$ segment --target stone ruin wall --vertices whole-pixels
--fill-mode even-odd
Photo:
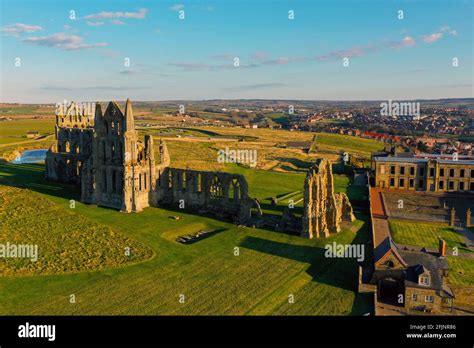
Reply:
[[[332,233],[340,232],[342,220],[353,221],[355,219],[350,201],[345,193],[335,193],[332,169],[332,165],[330,161],[326,159],[318,159],[315,165],[310,168],[307,174],[304,185],[304,203],[301,236],[307,238],[314,238],[327,237]]]
[[[75,103],[71,103],[66,112],[56,116],[56,142],[48,151],[45,162],[46,179],[81,186],[81,202],[89,204],[95,204],[127,212],[140,212],[144,207],[166,205],[180,209],[180,204],[184,201],[184,209],[197,211],[201,213],[211,213],[223,217],[230,218],[239,223],[246,223],[251,217],[252,207],[256,208],[257,216],[262,216],[258,202],[248,196],[248,188],[246,180],[242,175],[226,173],[197,171],[171,168],[169,155],[165,141],[159,143],[159,159],[155,162],[153,138],[145,135],[144,142],[140,141],[135,127],[131,102],[127,100],[124,113],[115,102],[110,102],[104,113],[99,102],[96,106],[93,125],[90,121],[91,116],[79,110]]]
[[[157,180],[157,189],[153,200],[157,206],[162,205],[167,205],[177,209],[186,209],[196,211],[202,213],[210,213],[225,218],[229,218],[238,223],[246,223],[251,217],[251,211],[254,206],[258,215],[262,215],[258,202],[248,196],[248,186],[244,176],[237,174],[218,172],[211,172],[182,169],[168,167],[159,172]]]

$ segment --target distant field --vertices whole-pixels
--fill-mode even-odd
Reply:
[[[333,241],[340,243],[367,243],[370,239],[369,217],[363,216],[353,224],[358,234],[346,230],[328,239],[310,240],[275,232],[250,228],[241,229],[230,223],[211,218],[150,207],[140,214],[125,214],[112,210],[77,203],[74,213],[93,223],[102,225],[154,250],[156,257],[137,264],[97,271],[60,275],[0,277],[0,314],[42,314],[75,315],[114,314],[213,315],[217,314],[238,315],[256,314],[311,315],[360,315],[372,310],[372,297],[357,293],[357,263],[352,259],[328,259],[324,257],[324,245]],[[69,200],[78,197],[78,190],[67,186],[46,182],[40,165],[22,165],[0,164],[0,185],[24,185],[46,199],[59,211],[69,209]],[[251,184],[251,194],[264,197],[274,194],[281,194],[300,186],[302,175],[256,171],[248,179]],[[176,236],[196,232],[202,229],[224,229],[221,233],[190,245],[185,245],[175,242]],[[42,221],[42,216],[54,216],[40,204],[35,211],[37,221]],[[69,304],[69,294],[76,294],[76,304]],[[180,294],[186,296],[184,305],[178,302]],[[295,303],[288,303],[289,295],[294,295]],[[169,219],[174,215],[180,215],[180,220]],[[80,245],[88,250],[91,245]],[[233,255],[237,249],[240,256]],[[79,226],[88,225],[81,222]]]
[[[316,142],[319,151],[337,151],[353,153],[361,155],[369,156],[372,152],[379,151],[383,149],[384,145],[383,143],[375,140],[362,138],[353,136],[336,134],[318,133]]]
[[[449,248],[457,247],[460,252],[470,252],[470,250],[462,245],[464,241],[463,237],[456,233],[446,224],[430,222],[431,223],[427,223],[416,221],[411,221],[390,219],[389,223],[392,236],[395,242],[404,244],[429,247],[429,248],[438,247],[438,237],[445,239]]]
[[[4,137],[19,136],[26,137],[26,133],[29,131],[36,131],[42,134],[54,134],[55,120],[54,118],[49,118],[47,119],[17,119],[10,121],[0,121],[0,139]]]

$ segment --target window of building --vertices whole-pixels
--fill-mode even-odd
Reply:
[[[474,178],[474,169],[472,169],[471,172],[471,178]]]
[[[415,167],[410,167],[410,175],[415,175]]]
[[[454,190],[454,181],[449,181],[449,190]]]
[[[455,175],[455,170],[454,169],[450,169],[449,171],[449,175],[450,177],[454,177]]]
[[[433,303],[434,301],[434,297],[431,295],[426,295],[425,298],[425,302]]]
[[[419,284],[422,285],[429,286],[430,284],[430,280],[429,276],[420,276],[419,279]]]
[[[395,166],[390,166],[390,174],[395,174]]]
[[[400,168],[400,175],[404,175],[405,173],[405,168],[406,167],[402,166]]]
[[[403,188],[404,186],[404,180],[405,179],[401,178],[399,180],[399,187]]]
[[[465,171],[466,170],[462,169],[460,171],[460,177],[463,178],[465,177]]]
[[[412,295],[412,299],[413,301],[417,301],[417,294],[413,293]]]
[[[395,179],[394,178],[390,178],[390,185],[391,187],[395,186]]]
[[[424,188],[424,180],[419,180],[419,186],[418,184],[419,188]]]
[[[435,173],[435,168],[430,168],[429,171],[429,175],[430,177],[434,177]]]
[[[470,185],[470,191],[474,191],[474,182],[471,182]]]
[[[410,179],[409,182],[409,187],[412,188],[414,187],[414,179]]]
[[[463,191],[464,189],[465,191],[465,186],[464,182],[460,182],[459,185],[459,190]]]
[[[116,178],[116,174],[115,170],[112,170],[111,174],[113,175],[111,176],[112,182],[112,191],[115,192],[117,191]]]
[[[443,191],[444,187],[444,181],[439,181],[439,189],[442,189]]]
[[[442,177],[444,177],[445,173],[444,168],[441,168],[439,173],[441,174],[438,174]]]
[[[424,169],[425,168],[421,167],[419,169],[419,176],[424,176]]]

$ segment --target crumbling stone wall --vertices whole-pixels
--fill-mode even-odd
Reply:
[[[248,196],[248,186],[246,180],[242,175],[229,173],[200,171],[193,170],[172,168],[168,167],[159,173],[157,180],[157,193],[154,205],[169,205],[177,209],[188,209],[204,213],[210,213],[225,218],[230,218],[238,223],[242,223],[250,219],[251,215],[251,211],[254,206],[257,210],[257,214],[261,214],[258,204]]]
[[[318,159],[315,165],[310,168],[307,174],[304,185],[304,202],[301,237],[312,238],[328,237],[330,233],[336,233],[340,231],[342,220],[353,221],[355,218],[353,214],[352,207],[346,194],[344,193],[334,193],[334,187],[332,165],[330,161],[326,159]]]

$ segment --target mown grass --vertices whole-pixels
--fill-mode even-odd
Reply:
[[[447,242],[447,246],[451,248],[457,247],[460,252],[471,252],[467,247],[463,246],[464,242],[463,237],[452,230],[447,224],[431,222],[430,223],[414,221],[390,219],[389,223],[392,236],[395,242],[403,244],[434,248],[438,247],[440,237]]]
[[[0,258],[0,274],[7,276],[51,274],[56,273],[67,273],[121,266],[128,263],[140,261],[153,256],[152,250],[104,225],[88,219],[81,215],[75,213],[73,208],[67,209],[54,203],[37,193],[27,189],[23,189],[1,185],[0,190],[0,241],[16,245],[38,245],[38,260],[33,262],[28,258]]]
[[[449,267],[449,278],[448,276],[449,283],[456,285],[474,285],[474,259],[469,259],[460,257],[450,256],[448,257]]]
[[[113,230],[152,249],[156,256],[144,262],[123,267],[71,274],[34,276],[0,276],[0,314],[58,314],[62,315],[129,314],[237,315],[241,314],[330,315],[362,314],[371,310],[371,299],[357,294],[357,261],[350,259],[325,259],[323,246],[333,241],[343,243],[370,241],[367,217],[362,215],[355,223],[358,233],[346,230],[326,240],[309,240],[281,233],[251,228],[242,229],[230,223],[207,217],[150,207],[138,214],[125,214],[112,210],[77,203],[74,212],[95,223],[107,226]],[[25,185],[63,209],[68,209],[70,198],[78,198],[78,191],[72,187],[45,182],[40,166],[0,165],[0,185]],[[265,187],[256,187],[254,193],[261,196],[292,191],[291,186],[300,186],[270,175],[268,181],[264,180],[266,172],[261,172],[248,181],[265,183]],[[174,240],[176,236],[196,232],[201,229],[224,229],[224,231],[190,245],[183,245]],[[75,293],[76,303],[70,305],[68,297]],[[180,294],[185,295],[185,304],[178,303]],[[288,303],[289,294],[294,294],[295,303]],[[169,219],[173,215],[180,215],[180,220]],[[45,213],[38,209],[37,214]]]

